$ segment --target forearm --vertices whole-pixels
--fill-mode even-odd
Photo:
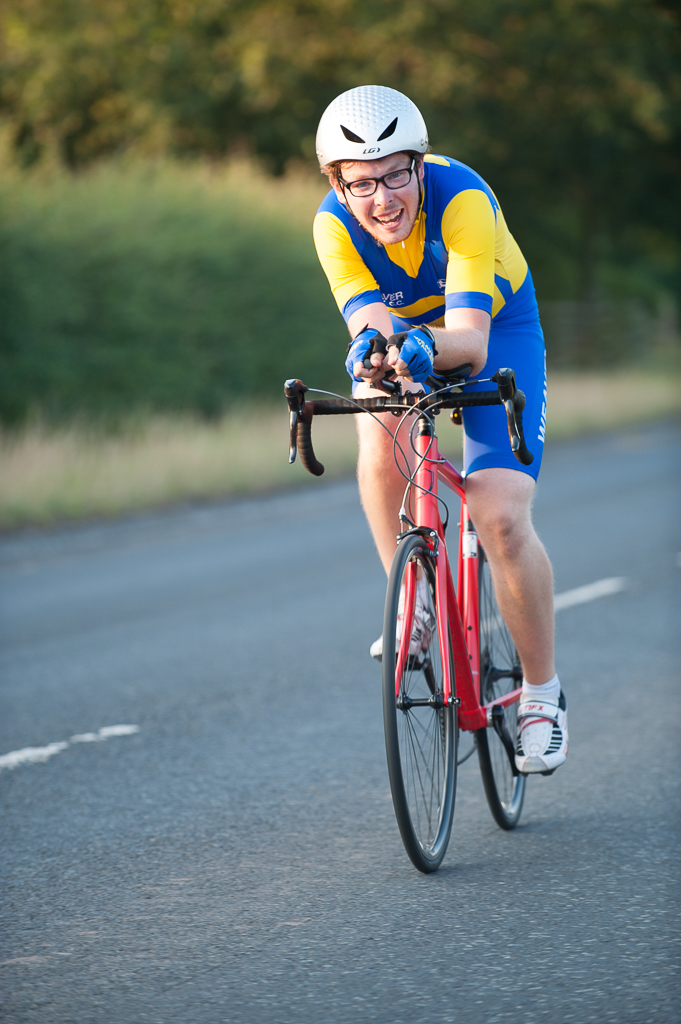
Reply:
[[[445,327],[433,329],[438,353],[434,361],[434,368],[443,370],[452,368],[471,362],[473,374],[478,374],[487,362],[487,349],[491,320],[489,314],[479,309],[467,308],[448,309],[445,315]]]
[[[476,374],[481,371],[487,361],[487,350],[488,332],[474,327],[461,327],[452,329],[442,328],[431,328],[435,341],[437,352],[433,364],[435,370],[447,370],[468,363],[472,364],[472,373]]]

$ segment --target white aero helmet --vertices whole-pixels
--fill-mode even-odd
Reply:
[[[370,85],[358,87],[342,93],[327,107],[320,121],[316,138],[316,153],[321,166],[337,161],[374,160],[402,151],[427,152],[428,136],[424,119],[415,104],[404,94],[387,87]]]

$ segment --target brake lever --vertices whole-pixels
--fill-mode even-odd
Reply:
[[[290,379],[285,382],[284,389],[288,404],[290,414],[289,423],[290,433],[289,456],[289,464],[295,463],[297,452],[297,432],[298,424],[304,403],[304,396],[308,388],[303,382],[297,379]]]
[[[500,368],[491,378],[498,386],[500,396],[505,408],[511,448],[514,454],[522,464],[529,465],[534,461],[534,457],[527,447],[516,417],[520,417],[520,424],[522,424],[522,412],[526,403],[525,393],[516,388],[515,371],[509,368]]]

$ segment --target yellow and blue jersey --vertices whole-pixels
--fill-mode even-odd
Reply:
[[[480,309],[490,313],[494,324],[538,315],[533,284],[525,259],[507,227],[500,207],[491,189],[477,173],[457,160],[428,153],[424,158],[424,176],[421,205],[413,229],[406,241],[384,246],[372,238],[331,190],[320,206],[314,221],[314,238],[319,258],[346,322],[355,311],[370,303],[383,302],[391,313],[412,324],[442,325],[446,309],[462,307]]]

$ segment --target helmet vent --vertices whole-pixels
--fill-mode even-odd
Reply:
[[[367,85],[350,89],[335,98],[324,111],[319,123],[316,140],[317,155],[321,168],[337,161],[378,160],[397,153],[425,153],[428,148],[428,135],[426,125],[418,108],[408,97],[396,90],[383,86]]]
[[[377,141],[381,141],[386,139],[394,134],[398,121],[398,117],[395,117],[394,119],[382,133],[378,137]]]
[[[340,127],[346,139],[351,142],[359,143],[364,144],[365,140],[361,138],[343,125],[341,123]],[[396,124],[396,118],[395,121]]]

